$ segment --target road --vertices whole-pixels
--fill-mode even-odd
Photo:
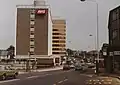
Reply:
[[[67,71],[59,70],[58,71],[44,72],[36,73],[32,73],[20,75],[17,79],[10,80],[4,81],[0,81],[0,85],[85,85],[85,82],[86,80],[91,78],[93,76],[89,74],[85,74],[72,70]]]

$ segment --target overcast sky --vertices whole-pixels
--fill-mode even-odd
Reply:
[[[81,2],[78,0],[48,0],[49,3],[51,7],[53,16],[60,16],[66,19],[67,23],[67,47],[74,49],[83,50],[89,50],[94,48],[95,46],[96,27],[96,4],[93,2],[87,2],[91,0],[87,0],[86,2]],[[34,0],[0,0],[1,1],[0,6],[1,13],[0,14],[0,48],[2,49],[6,49],[10,44],[15,45],[15,21],[16,16],[15,15],[16,9],[16,5],[19,4],[32,4],[32,1]],[[100,46],[101,46],[103,42],[108,42],[108,29],[107,27],[109,10],[115,8],[115,7],[120,5],[120,0],[95,0],[98,2],[99,6],[99,28],[100,42]],[[92,34],[93,36],[91,37],[88,35]]]

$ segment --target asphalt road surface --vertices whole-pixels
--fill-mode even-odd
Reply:
[[[73,70],[66,71],[60,70],[58,71],[45,72],[37,73],[32,73],[20,75],[17,79],[2,81],[0,81],[0,85],[86,85],[86,80],[89,80],[92,76],[93,75],[81,73]]]

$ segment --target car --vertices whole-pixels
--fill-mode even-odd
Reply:
[[[89,67],[85,64],[82,64],[81,66],[83,71],[86,71],[88,68]]]
[[[82,70],[83,70],[82,65],[78,63],[76,64],[75,65],[75,71]]]
[[[76,67],[72,64],[73,65],[70,65],[71,70],[72,69]]]
[[[18,72],[17,71],[12,69],[12,68],[9,67],[11,66],[1,65],[0,66],[0,78],[1,80],[5,80],[6,78],[11,77],[16,78],[18,76]]]
[[[93,63],[86,63],[87,66],[88,64],[88,68],[94,68],[95,66],[95,64]]]
[[[64,63],[63,70],[70,70],[71,69],[70,66],[71,65],[65,64]]]

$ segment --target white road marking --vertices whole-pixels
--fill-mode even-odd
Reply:
[[[68,80],[69,79],[65,79],[62,81],[57,82],[59,83],[59,84],[64,82]]]
[[[64,82],[68,80],[69,79],[65,79]]]
[[[53,74],[45,74],[45,76],[51,75]]]
[[[10,80],[0,81],[0,83],[4,83],[16,81],[19,81],[21,79],[12,79],[14,80]]]
[[[55,85],[57,84],[52,84]]]
[[[31,77],[27,77],[27,79],[33,78],[37,78],[39,76],[29,76]]]
[[[91,77],[93,77],[93,75],[81,74],[80,75]]]
[[[64,81],[60,81],[58,82],[59,84],[63,82]]]

